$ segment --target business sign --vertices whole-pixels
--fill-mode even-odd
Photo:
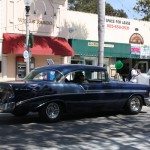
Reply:
[[[23,54],[23,56],[25,59],[29,58],[29,53],[26,49]]]
[[[98,45],[98,42],[88,42],[88,46],[94,47],[98,47],[99,43]],[[104,44],[104,47],[113,48],[114,48],[114,44]]]
[[[141,48],[140,58],[145,59],[150,59],[150,45],[142,45]]]
[[[140,55],[141,50],[141,46],[138,44],[131,44],[131,54],[138,55]]]

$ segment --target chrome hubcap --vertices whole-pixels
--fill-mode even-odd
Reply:
[[[140,100],[137,98],[133,98],[131,102],[130,106],[133,112],[134,111],[138,111],[140,107]]]
[[[59,105],[55,103],[52,103],[48,104],[48,105],[46,109],[46,113],[47,115],[50,119],[54,119],[57,118],[60,112]]]

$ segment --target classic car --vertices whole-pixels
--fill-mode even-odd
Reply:
[[[140,113],[143,105],[148,106],[150,105],[149,97],[150,91],[150,85],[137,84],[113,81],[110,80],[107,70],[103,67],[90,65],[72,64],[56,64],[33,69],[22,81],[6,82],[0,82],[0,112],[12,113],[16,116],[24,116],[31,112],[38,112],[42,120],[49,122],[54,122],[59,121],[63,114],[72,112],[75,113],[89,112],[117,110],[122,110],[130,114],[136,114]]]

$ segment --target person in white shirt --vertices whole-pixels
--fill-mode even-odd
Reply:
[[[135,66],[134,68],[132,68],[131,72],[131,76],[132,76],[130,80],[130,82],[135,83],[137,83],[137,77],[139,74]]]

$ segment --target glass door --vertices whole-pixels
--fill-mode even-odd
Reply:
[[[140,69],[141,73],[147,73],[148,71],[148,62],[146,61],[140,61],[138,64],[138,69]]]

